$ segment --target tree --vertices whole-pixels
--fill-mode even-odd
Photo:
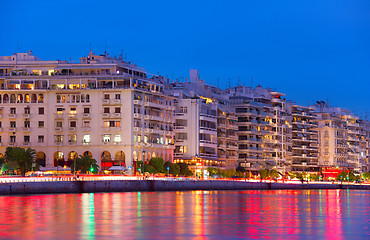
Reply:
[[[269,170],[267,169],[263,169],[258,171],[260,175],[261,180],[262,179],[265,179],[269,177]]]
[[[34,161],[36,155],[36,151],[34,149],[28,148],[26,149],[18,147],[7,147],[5,153],[5,160],[8,166],[9,166],[15,170],[17,170],[24,176],[26,172],[32,170],[32,165]]]
[[[310,174],[309,177],[310,180],[314,181],[318,181],[320,177],[320,175],[318,174]]]
[[[349,180],[347,178],[349,174],[348,172],[344,171],[341,172],[337,175],[336,180],[343,181],[345,181]]]
[[[168,161],[166,161],[164,165],[165,170],[167,171],[167,167],[169,167],[169,173],[174,176],[178,176],[180,173],[180,169],[179,165],[178,165],[174,163],[172,163]]]
[[[164,166],[164,162],[163,158],[151,158],[150,162],[149,160],[149,165],[153,166],[159,174],[160,173],[165,173]]]
[[[207,170],[208,171],[210,176],[212,177],[216,175],[219,175],[219,169],[217,168],[212,167],[208,167]]]
[[[151,165],[145,164],[144,171],[149,173],[153,174],[157,173],[157,170]]]
[[[193,172],[189,169],[187,164],[185,163],[177,163],[178,166],[179,164],[180,170],[180,175],[183,176],[192,176],[193,174]]]
[[[362,174],[362,178],[366,180],[370,180],[370,172],[365,172]]]
[[[81,171],[81,173],[85,173],[89,171],[93,173],[98,171],[99,167],[96,160],[91,157],[92,156],[84,155],[85,156],[80,155],[80,157],[76,158],[74,162],[71,165],[71,171],[74,172],[74,170],[79,171]],[[73,165],[76,164],[76,166]]]

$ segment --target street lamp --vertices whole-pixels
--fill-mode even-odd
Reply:
[[[198,156],[199,155],[195,154],[196,166],[195,176],[197,180],[197,171],[198,159],[197,161]]]
[[[143,168],[142,166],[143,176],[145,173],[144,169],[145,163],[145,158],[144,160],[145,154],[146,151],[144,150],[142,151],[143,155],[143,160],[142,158],[143,162],[142,160]]]

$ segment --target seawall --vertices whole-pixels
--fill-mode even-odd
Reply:
[[[0,195],[38,194],[65,193],[86,193],[109,192],[126,192],[149,191],[176,191],[199,190],[265,190],[304,189],[347,189],[370,190],[370,185],[339,184],[317,183],[309,183],[299,184],[268,182],[246,182],[242,181],[212,180],[196,180],[176,181],[154,180],[101,180],[97,181],[65,181],[43,182],[22,182],[0,183]]]

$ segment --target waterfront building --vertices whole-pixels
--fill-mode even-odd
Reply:
[[[238,144],[239,148],[238,153],[239,160],[238,161],[239,165],[250,171],[256,171],[266,168],[275,168],[282,171],[289,171],[291,160],[291,118],[289,114],[289,105],[283,97],[284,94],[269,89],[265,89],[260,86],[253,88],[242,86],[238,86],[225,91],[231,101],[231,105],[238,118]]]
[[[176,98],[175,103],[176,110],[174,115],[175,121],[175,141],[174,162],[185,162],[189,164],[190,169],[201,174],[201,170],[210,167],[217,167],[221,168],[225,167],[225,159],[218,158],[218,132],[217,101],[209,97],[203,80],[199,80],[199,74],[197,70],[191,70],[190,78],[190,82],[175,82],[170,85],[170,93]]]
[[[320,165],[318,161],[318,143],[316,127],[317,127],[316,116],[313,112],[315,109],[311,107],[297,105],[293,103],[291,112],[292,118],[292,171],[305,172],[320,172]]]
[[[319,164],[323,167],[337,167],[349,169],[359,173],[367,170],[368,166],[366,152],[367,141],[366,138],[366,132],[363,125],[360,125],[360,119],[351,113],[348,109],[336,108],[330,106],[324,102],[319,102],[314,106],[316,109],[317,121],[318,125],[317,126],[319,150],[319,158],[318,156]]]
[[[0,154],[4,154],[6,146],[31,147],[37,150],[37,160],[40,165],[48,167],[70,165],[78,155],[90,155],[97,160],[103,170],[115,164],[132,167],[134,161],[147,160],[153,157],[162,157],[166,160],[172,161],[174,145],[174,139],[173,126],[174,98],[164,94],[164,85],[167,80],[162,77],[148,74],[144,69],[118,58],[111,57],[107,54],[96,55],[91,51],[87,57],[82,57],[79,63],[64,61],[44,61],[30,53],[16,53],[11,56],[0,57]]]

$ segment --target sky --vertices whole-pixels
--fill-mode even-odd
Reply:
[[[15,52],[31,51],[44,60],[77,60],[82,56],[87,56],[91,46],[95,54],[102,54],[106,50],[110,56],[124,54],[125,58],[146,69],[149,73],[158,74],[183,81],[189,76],[189,69],[199,69],[201,79],[222,89],[239,84],[250,86],[260,85],[285,93],[286,98],[302,105],[311,105],[317,100],[328,101],[330,105],[351,109],[356,114],[370,119],[370,0],[345,1],[341,0],[279,1],[248,0],[176,1],[124,1],[96,0],[84,1],[68,0],[58,1],[0,0],[1,5],[0,12],[0,56],[8,56]]]

